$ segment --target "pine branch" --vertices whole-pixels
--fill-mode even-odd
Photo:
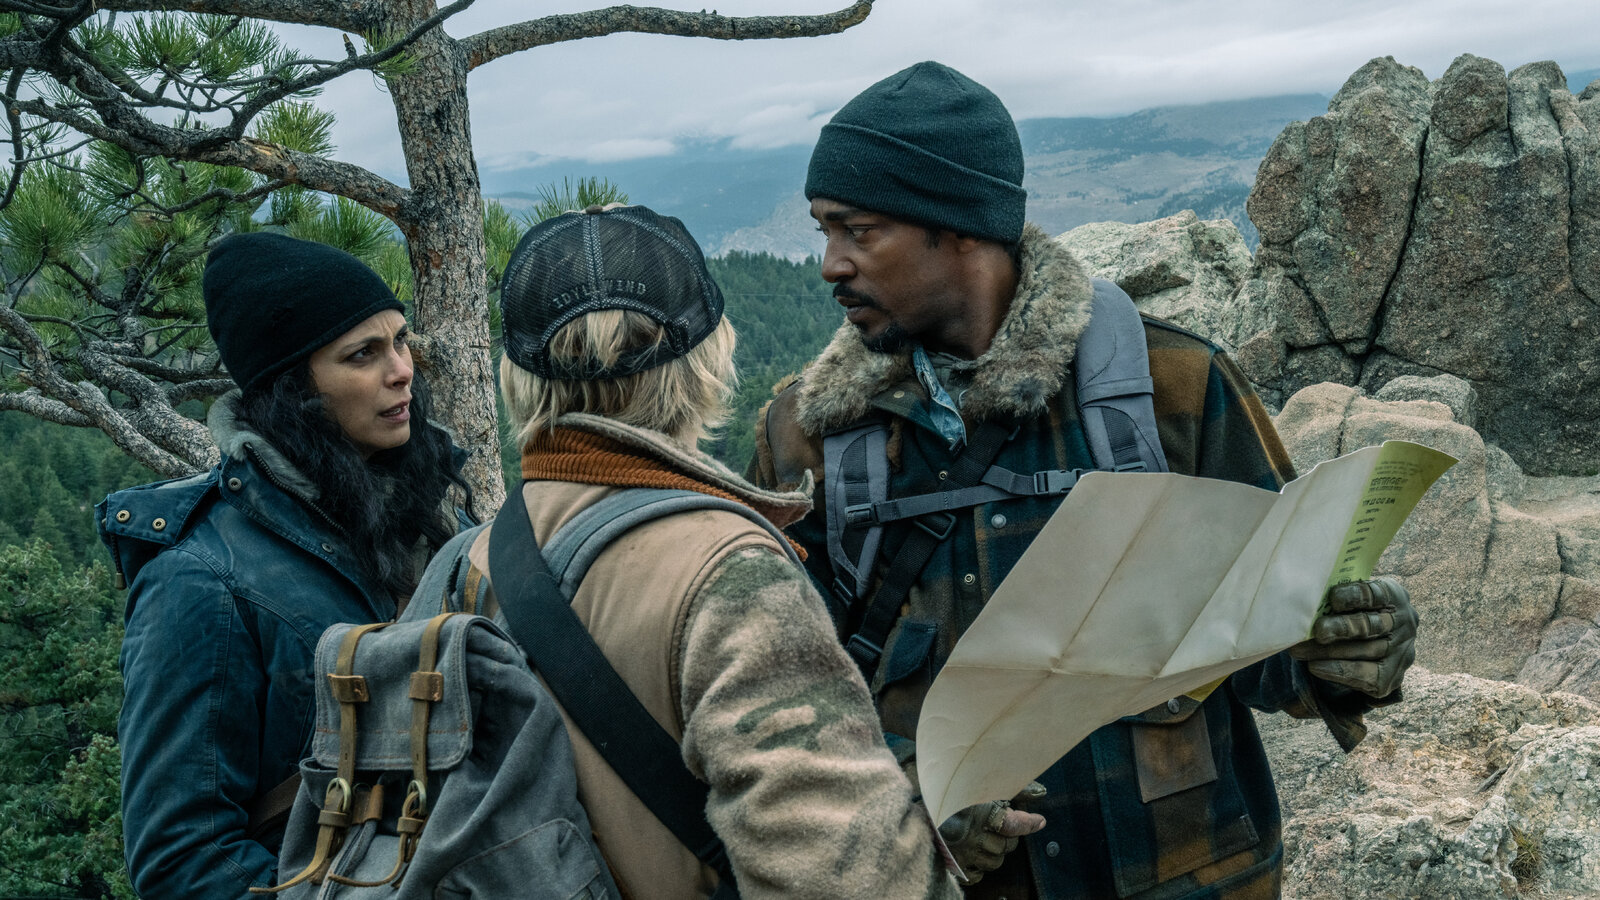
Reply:
[[[872,0],[858,0],[850,6],[833,13],[819,15],[736,17],[644,7],[620,6],[578,13],[554,15],[489,30],[460,41],[467,52],[469,70],[506,55],[544,45],[626,32],[731,40],[795,38],[839,33],[864,21],[872,10]]]

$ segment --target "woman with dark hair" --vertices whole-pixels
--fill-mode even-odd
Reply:
[[[207,259],[203,283],[208,325],[224,365],[242,390],[217,400],[207,420],[222,460],[205,474],[113,493],[100,506],[103,535],[129,588],[121,663],[126,691],[120,721],[125,854],[135,889],[145,898],[244,898],[250,887],[273,884],[277,851],[299,761],[309,752],[314,702],[312,659],[322,630],[335,623],[387,621],[405,604],[428,557],[454,534],[459,523],[445,501],[450,485],[462,487],[456,450],[445,432],[429,421],[428,391],[413,367],[403,306],[379,277],[355,258],[331,247],[274,234],[256,233],[224,238]]]

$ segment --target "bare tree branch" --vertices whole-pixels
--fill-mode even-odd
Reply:
[[[238,0],[98,0],[97,7],[107,11],[130,12],[182,12],[226,16],[236,16],[292,24],[320,26],[360,33],[377,26],[387,15],[386,4],[378,0]],[[0,7],[9,6],[15,0],[3,0]]]
[[[4,396],[23,397],[17,408],[32,412],[36,409],[52,421],[75,420],[72,424],[97,428],[107,434],[119,448],[155,471],[171,477],[190,473],[210,464],[193,458],[195,454],[178,455],[158,445],[112,406],[101,388],[89,382],[71,383],[63,377],[43,340],[16,310],[0,306],[0,328],[11,336],[21,348],[26,369],[20,375],[34,390]],[[179,423],[177,434],[187,436],[193,434]],[[165,397],[156,389],[156,400],[165,405]],[[130,387],[138,387],[126,379],[121,380]]]
[[[95,423],[92,419],[78,412],[65,404],[46,396],[36,388],[30,388],[20,393],[0,392],[0,410],[20,411],[44,420],[73,427],[94,427]]]
[[[181,384],[176,384],[166,389],[167,399],[173,406],[189,400],[208,399],[220,396],[236,388],[236,383],[230,378],[216,378],[189,382]]]
[[[212,364],[202,369],[192,369],[160,362],[142,357],[126,355],[97,346],[95,349],[105,352],[115,362],[148,377],[178,385],[216,379],[223,374],[214,356],[209,358]],[[224,379],[231,384],[231,379]]]
[[[702,11],[697,13],[648,7],[619,6],[579,13],[554,15],[485,31],[461,41],[467,52],[469,68],[475,68],[507,54],[551,44],[624,32],[631,32],[728,40],[771,39],[814,36],[839,33],[865,20],[872,8],[872,0],[859,0],[846,8],[830,14],[799,16],[728,17]]]

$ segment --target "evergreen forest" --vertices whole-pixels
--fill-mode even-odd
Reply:
[[[94,504],[111,491],[158,478],[96,430],[48,423],[19,412],[0,412],[0,658],[8,661],[0,669],[0,898],[132,898],[121,856],[116,719],[122,688],[116,660],[122,633],[122,592],[114,587],[109,561],[94,528]],[[821,348],[842,319],[814,259],[799,263],[766,254],[735,253],[708,261],[739,335],[736,357],[740,380],[730,420],[705,449],[740,473],[753,455],[753,421],[777,381],[800,370]]]

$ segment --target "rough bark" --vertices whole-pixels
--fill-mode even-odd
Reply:
[[[436,28],[420,38],[413,48],[414,68],[389,82],[411,187],[395,219],[406,237],[414,278],[416,330],[430,337],[429,378],[435,392],[438,416],[470,455],[464,476],[473,489],[478,509],[495,510],[504,499],[489,344],[481,188],[473,154],[466,83],[468,66],[460,43]],[[399,0],[394,4],[397,26],[408,27],[431,12],[429,0]]]

